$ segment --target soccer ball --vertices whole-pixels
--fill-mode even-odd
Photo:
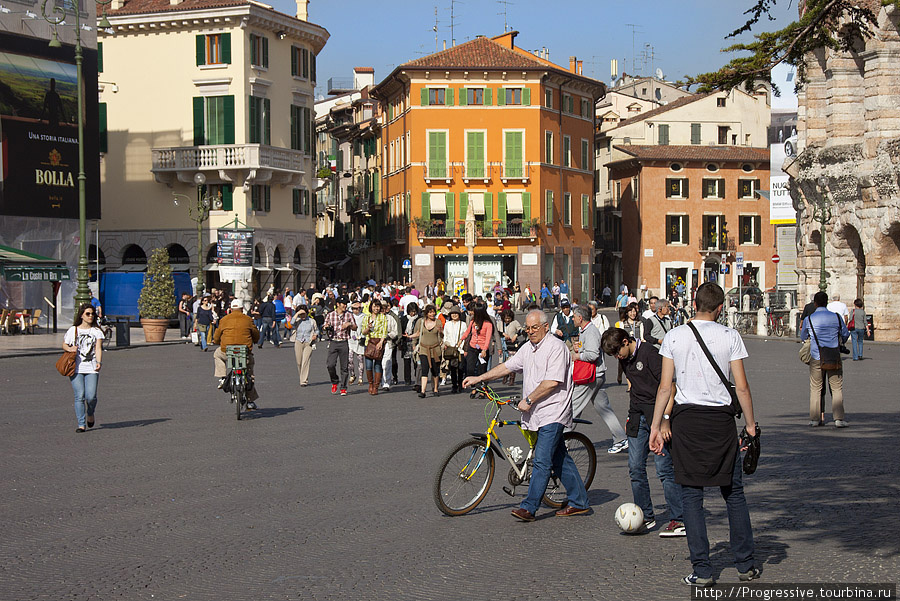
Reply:
[[[633,534],[637,532],[642,528],[644,521],[643,513],[640,507],[633,503],[624,503],[618,507],[615,513],[615,520],[620,529],[627,534]]]

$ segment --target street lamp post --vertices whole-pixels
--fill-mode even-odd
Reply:
[[[179,197],[185,199],[188,204],[189,218],[197,223],[197,295],[201,294],[205,287],[202,281],[202,269],[203,265],[202,248],[202,223],[208,219],[211,206],[209,195],[203,192],[203,187],[206,182],[206,178],[203,173],[199,172],[194,176],[193,180],[197,187],[197,194],[194,202],[186,195],[173,192],[173,202],[177,207],[179,204]]]
[[[63,45],[60,43],[57,30],[66,18],[66,4],[72,9],[75,23],[75,51],[77,94],[78,152],[78,176],[79,222],[79,255],[77,273],[77,284],[74,299],[77,306],[91,301],[91,293],[88,286],[89,276],[89,267],[86,249],[86,177],[84,165],[84,133],[83,112],[84,102],[83,79],[83,51],[81,41],[81,19],[78,7],[70,1],[57,4],[49,4],[51,0],[44,0],[41,6],[41,15],[50,25],[53,31],[53,37],[48,45],[52,48],[59,48]],[[104,29],[111,28],[104,9],[103,17],[97,26]],[[112,0],[94,0],[97,5],[108,6]]]
[[[819,290],[824,292],[827,291],[825,260],[825,227],[827,222],[831,220],[832,215],[831,204],[827,187],[827,179],[823,176],[818,178],[818,195],[816,200],[813,204],[813,219],[820,224],[820,240],[819,244],[821,264],[820,269]]]

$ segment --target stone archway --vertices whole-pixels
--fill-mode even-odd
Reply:
[[[870,244],[867,281],[866,312],[872,314],[875,322],[875,340],[900,340],[900,318],[893,307],[896,297],[896,291],[900,289],[900,271],[897,267],[900,263],[900,220],[884,224],[876,231]]]
[[[865,286],[866,276],[866,255],[864,246],[857,225],[846,223],[835,228],[834,243],[834,252],[827,257],[829,268],[832,273],[829,290],[833,299],[836,293],[841,295],[841,300],[849,305],[855,297],[865,299],[866,290]]]

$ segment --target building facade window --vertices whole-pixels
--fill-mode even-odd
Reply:
[[[310,195],[310,191],[307,189],[296,189],[296,188],[291,191],[293,196],[292,203],[292,211],[294,215],[301,215],[306,216],[310,215],[311,210]]]
[[[485,105],[484,96],[485,88],[467,88],[466,90],[465,101],[467,105]],[[462,95],[461,98],[462,101]]]
[[[691,123],[691,145],[697,145],[701,144],[701,123]]]
[[[268,38],[255,34],[250,33],[250,62],[251,66],[259,68],[268,68],[269,64],[268,55]]]
[[[586,229],[590,229],[590,200],[589,195],[583,194],[581,197],[581,210],[582,228]]]
[[[757,215],[739,215],[740,238],[739,243],[742,245],[759,245],[761,237],[761,217]]]
[[[553,133],[550,131],[545,131],[545,163],[549,164],[553,164]]]
[[[235,137],[234,96],[212,96],[210,97],[195,97],[193,101],[194,145],[235,144]]]
[[[666,244],[681,245],[685,245],[689,244],[689,215],[666,215]]]
[[[707,249],[722,250],[726,248],[727,237],[725,215],[703,215],[702,220],[702,248]]]
[[[428,177],[435,178],[448,178],[448,168],[447,159],[448,155],[447,136],[447,131],[429,131],[427,134],[428,151],[427,168]]]
[[[753,200],[757,198],[757,193],[760,186],[760,179],[738,179],[738,196],[740,199]]]
[[[551,190],[545,190],[545,222],[548,226],[552,226],[554,222],[554,192]]]
[[[520,131],[504,131],[504,175],[507,177],[520,178],[524,176],[524,132]]]
[[[713,179],[709,178],[703,178],[702,199],[725,199],[725,180],[721,178],[717,178]]]
[[[583,170],[591,170],[590,159],[590,145],[588,140],[582,138],[581,143],[581,163],[580,168]]]
[[[718,126],[717,131],[718,131],[717,142],[720,145],[727,145],[727,139],[729,127],[727,126]]]
[[[468,131],[466,134],[466,176],[473,178],[486,178],[486,150],[485,143],[486,131]]]
[[[571,193],[565,192],[563,196],[563,203],[562,220],[565,227],[571,227]]]
[[[251,208],[255,211],[268,213],[271,209],[271,187],[267,185],[253,185],[251,188]]]
[[[571,139],[569,136],[563,135],[562,163],[564,167],[571,167]]]
[[[231,33],[218,33],[219,34],[196,35],[196,62],[197,66],[231,64]]]
[[[660,124],[657,126],[658,132],[658,145],[669,145],[669,124]]]
[[[544,107],[552,109],[553,107],[553,94],[552,89],[545,89],[544,94]]]
[[[270,115],[271,107],[270,99],[250,96],[249,101],[249,142],[252,143],[270,145],[271,141]]]
[[[666,198],[689,198],[689,180],[686,178],[666,178]]]

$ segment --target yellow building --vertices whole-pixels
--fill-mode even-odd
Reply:
[[[408,248],[412,278],[420,288],[441,278],[452,291],[466,284],[472,293],[483,294],[499,282],[517,282],[538,292],[541,282],[567,281],[574,299],[590,296],[590,268],[593,261],[592,200],[594,104],[605,92],[604,84],[581,75],[581,63],[572,56],[569,70],[515,46],[516,31],[491,38],[481,37],[446,50],[399,65],[371,94],[382,101],[382,198],[392,220],[410,219],[408,245],[387,248],[388,262],[399,267]],[[469,283],[464,224],[469,205],[475,209],[478,236],[475,251],[475,281]]]
[[[316,57],[330,36],[324,28],[307,21],[307,0],[297,0],[297,16],[282,14],[265,5],[244,0],[114,0],[108,12],[112,30],[100,34],[100,93],[103,211],[99,244],[108,270],[141,270],[152,248],[168,247],[176,269],[197,274],[197,226],[188,210],[202,200],[210,202],[209,220],[204,222],[201,253],[206,287],[221,287],[216,261],[217,229],[239,222],[255,229],[253,289],[302,285],[315,276],[315,215],[311,200],[315,183],[313,94],[316,80]]]

